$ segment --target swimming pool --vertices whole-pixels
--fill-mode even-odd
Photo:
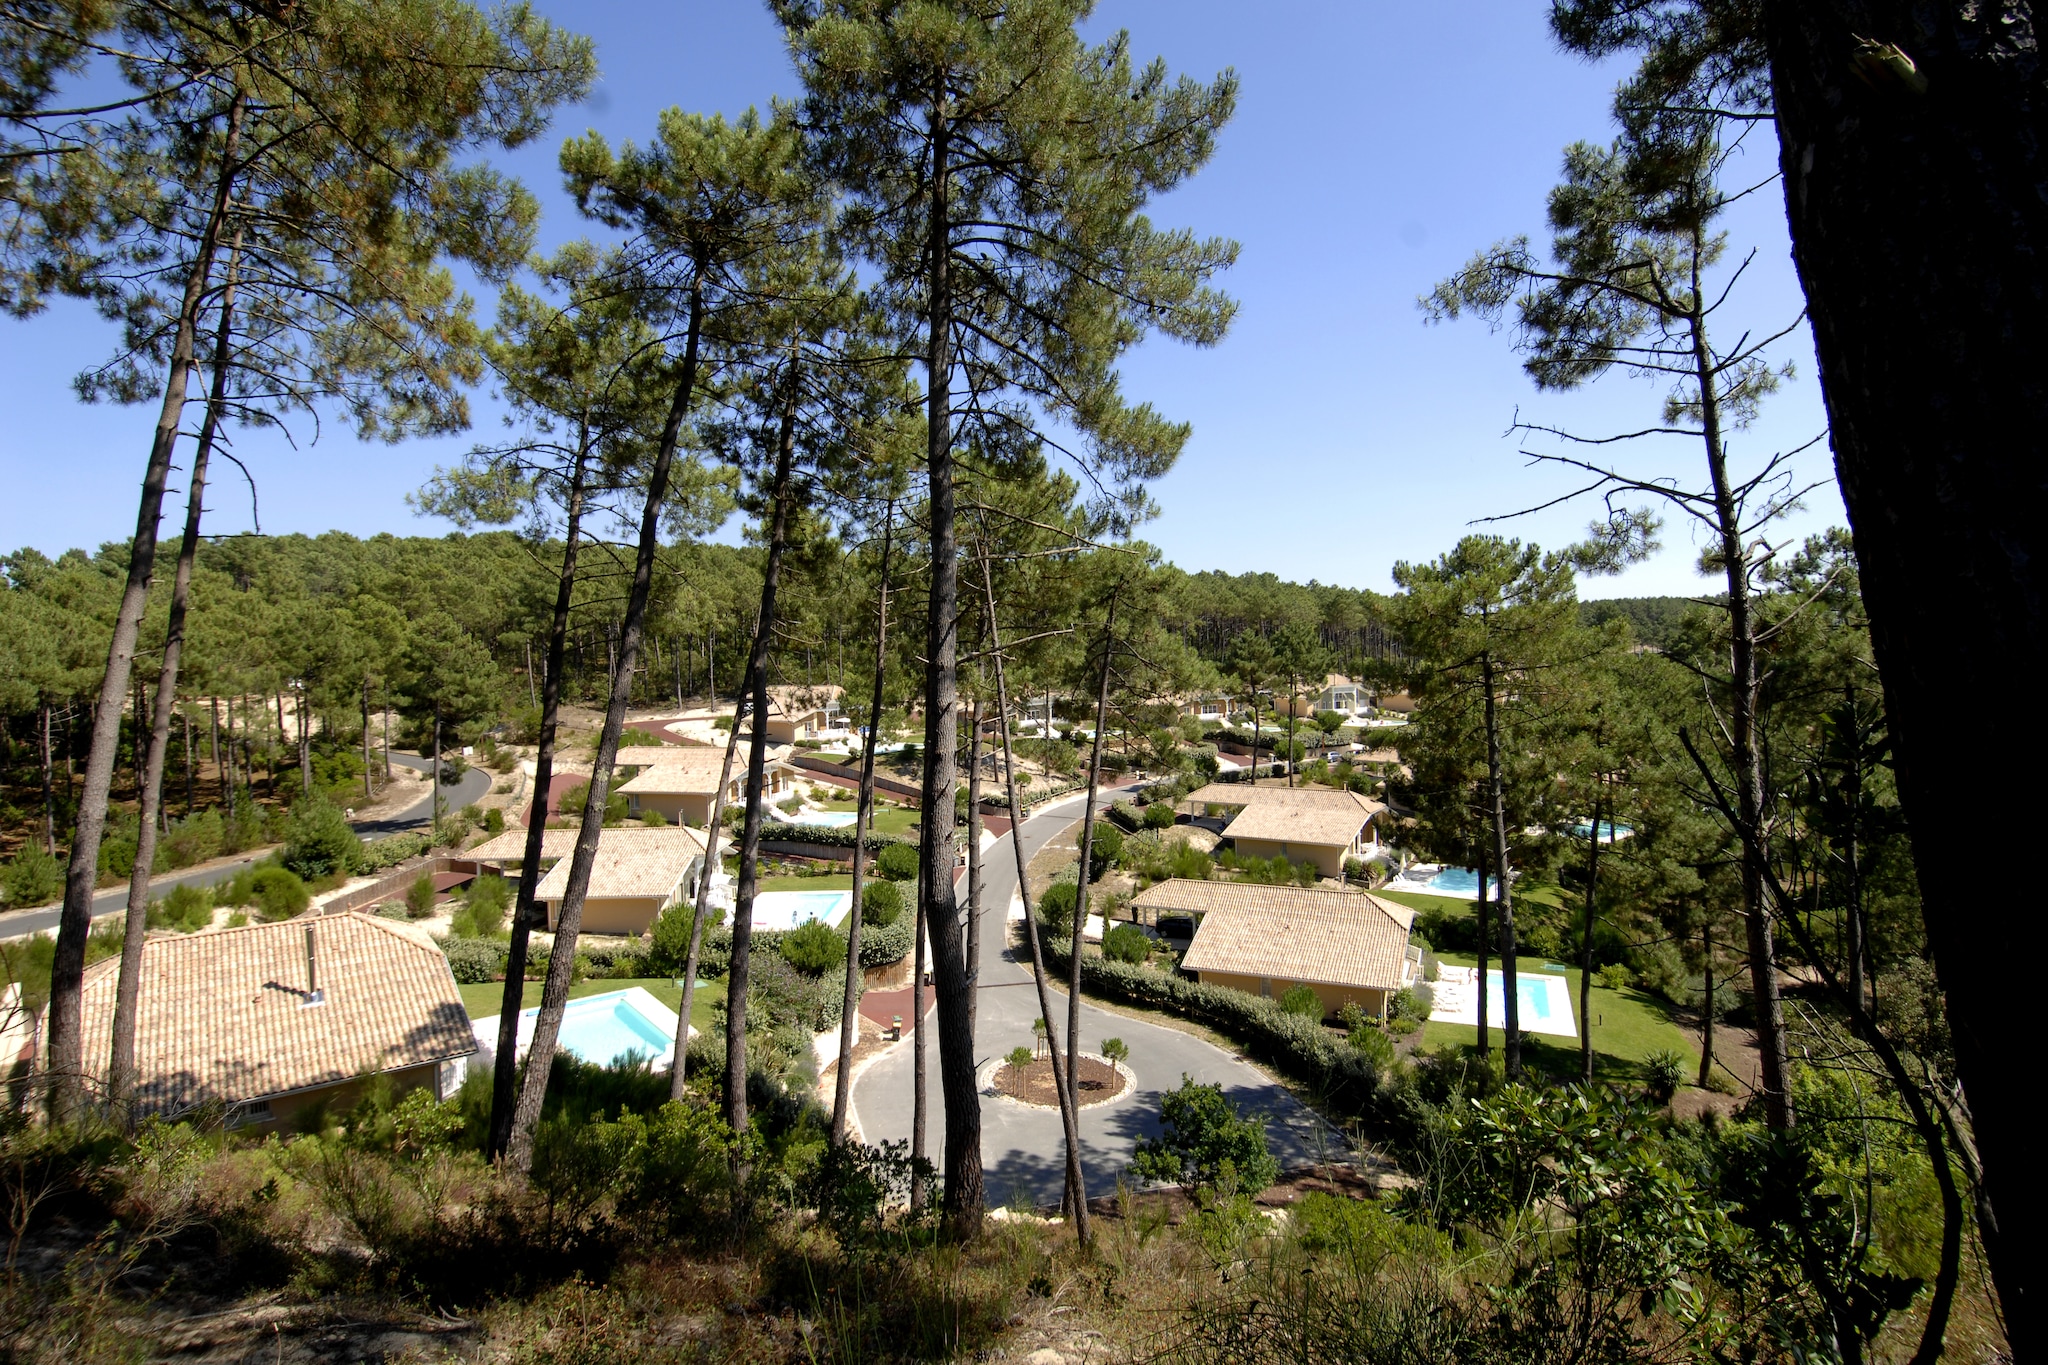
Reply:
[[[565,1007],[557,1047],[593,1064],[605,1065],[628,1055],[639,1055],[661,1070],[671,1063],[679,1017],[643,988],[634,987],[570,1000]],[[521,1011],[518,1028],[518,1047],[523,1054],[531,1044],[539,1011],[538,1006]],[[488,1053],[497,1044],[498,1015],[472,1022],[480,1046]]]
[[[851,909],[852,892],[843,888],[817,891],[765,892],[757,894],[753,905],[752,923],[754,928],[765,930],[787,930],[814,919],[834,924]]]
[[[1601,843],[1610,843],[1629,838],[1634,832],[1631,826],[1608,821],[1601,821]],[[1571,826],[1572,836],[1584,839],[1592,833],[1592,823],[1582,819]]]
[[[856,812],[802,812],[792,823],[799,825],[832,828],[842,828],[851,827],[856,821]]]
[[[1479,885],[1477,872],[1473,869],[1457,868],[1444,868],[1429,879],[1422,889],[1435,893],[1476,899]]]
[[[1522,1032],[1576,1038],[1577,1034],[1567,977],[1539,973],[1517,972],[1518,1021]],[[1436,988],[1430,1020],[1474,1025],[1477,1021],[1476,970],[1446,966]],[[1487,972],[1487,1019],[1490,1027],[1505,1027],[1505,1003],[1500,970]]]

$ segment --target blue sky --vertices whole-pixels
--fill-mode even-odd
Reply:
[[[1195,428],[1180,464],[1154,490],[1164,514],[1144,532],[1184,569],[1267,570],[1288,578],[1387,590],[1393,562],[1441,554],[1479,518],[1546,502],[1572,486],[1563,471],[1528,467],[1507,429],[1515,417],[1600,434],[1649,424],[1662,398],[1656,385],[1615,374],[1574,395],[1537,394],[1506,337],[1475,321],[1427,327],[1413,301],[1481,246],[1517,232],[1542,240],[1543,202],[1568,141],[1606,138],[1608,94],[1620,73],[1557,52],[1545,31],[1543,0],[1432,4],[1103,0],[1090,27],[1094,37],[1128,27],[1136,53],[1203,78],[1233,66],[1241,79],[1239,110],[1206,170],[1154,209],[1154,220],[1239,239],[1243,253],[1224,285],[1242,304],[1230,337],[1211,351],[1148,342],[1125,364],[1125,391]],[[75,303],[26,322],[0,321],[0,404],[13,416],[0,437],[0,549],[29,545],[51,553],[129,534],[154,409],[81,406],[69,378],[111,348],[113,331]],[[666,105],[733,114],[798,90],[777,29],[751,0],[539,0],[538,9],[596,39],[602,79],[586,105],[561,111],[553,133],[508,160],[545,202],[544,246],[585,232],[554,173],[559,138],[592,127],[613,139],[644,138]],[[291,445],[273,435],[245,434],[235,447],[257,477],[264,531],[437,533],[448,528],[407,508],[404,495],[497,425],[489,397],[479,394],[475,434],[392,446],[358,444],[336,423]],[[1800,311],[1779,193],[1771,186],[1728,214],[1732,258],[1755,250],[1728,324],[1776,331]],[[1802,331],[1781,348],[1799,374],[1731,446],[1739,467],[1810,440],[1825,426],[1809,342]],[[1673,523],[1662,554],[1617,579],[1584,585],[1586,596],[1701,591],[1694,534]],[[1800,536],[1844,521],[1824,443],[1800,459],[1800,483],[1823,481],[1780,532]],[[1506,532],[1554,546],[1578,537],[1595,508],[1575,505],[1506,524]],[[1635,472],[1698,480],[1698,443],[1674,442],[1623,457]],[[252,526],[249,489],[224,482],[209,496],[209,529],[238,532]],[[1765,139],[1737,166],[1763,178],[1775,154]]]

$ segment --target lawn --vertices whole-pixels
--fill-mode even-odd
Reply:
[[[821,876],[773,876],[760,878],[757,887],[758,892],[790,892],[836,890],[850,890],[852,885],[851,872]]]
[[[646,990],[673,1011],[680,1007],[681,991],[675,978],[642,978],[638,979],[589,979],[571,984],[570,993],[572,999],[638,986]],[[503,1000],[503,982],[459,985],[467,1015],[473,1020],[500,1014]],[[702,1034],[712,1029],[712,1004],[724,999],[727,982],[722,978],[701,982],[693,998],[691,1023]],[[524,988],[522,1009],[539,1006],[543,982],[527,981]]]
[[[1374,894],[1420,911],[1437,909],[1453,917],[1470,917],[1474,912],[1476,903],[1470,900],[1406,891],[1379,889]],[[1514,891],[1514,899],[1555,907],[1563,907],[1563,889],[1555,885],[1533,885],[1527,887],[1517,886]]]
[[[1661,999],[1630,987],[1614,991],[1595,982],[1589,996],[1597,1074],[1610,1079],[1642,1079],[1642,1062],[1653,1053],[1669,1049],[1688,1059],[1689,1075],[1696,1075],[1699,1053],[1673,1020],[1671,1007]],[[1524,1060],[1532,1068],[1563,1077],[1577,1076],[1579,1064],[1578,1040],[1532,1034],[1524,1036]],[[1476,1046],[1475,1026],[1427,1022],[1419,1047],[1432,1050],[1447,1046]],[[1571,968],[1563,974],[1568,981],[1574,1016],[1578,1014],[1580,971]],[[1476,966],[1476,956],[1448,953],[1438,955],[1443,962],[1465,966]],[[1523,958],[1525,971],[1541,963]],[[1493,1030],[1490,1041],[1498,1047],[1498,1030]]]

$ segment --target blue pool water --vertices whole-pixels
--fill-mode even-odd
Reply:
[[[1525,1031],[1562,1033],[1567,1036],[1575,1036],[1567,982],[1563,977],[1529,973],[1517,973],[1517,989],[1520,1024]],[[1488,1022],[1497,1027],[1504,1027],[1505,1013],[1501,971],[1492,969],[1488,974]]]
[[[759,893],[754,900],[752,923],[757,930],[787,930],[813,919],[834,923],[851,909],[851,890],[833,890]]]
[[[1630,837],[1634,831],[1630,826],[1607,821],[1601,821],[1601,842],[1609,843]],[[1575,823],[1570,830],[1575,837],[1587,838],[1592,832],[1592,822],[1583,820]]]
[[[632,1052],[651,1059],[667,1058],[673,1051],[674,1035],[660,1024],[642,1014],[625,990],[573,1000],[566,1005],[558,1045],[588,1062],[603,1065]],[[522,1012],[529,1017],[537,1016],[538,1008]]]
[[[832,828],[840,828],[851,827],[856,821],[856,812],[813,812],[802,814],[794,823],[804,825]]]
[[[1425,885],[1425,890],[1476,896],[1478,889],[1478,876],[1476,870],[1460,868],[1446,868],[1433,876]]]

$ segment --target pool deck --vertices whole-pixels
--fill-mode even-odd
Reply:
[[[1442,964],[1434,991],[1429,1021],[1473,1025],[1477,1023],[1477,968]],[[1568,982],[1564,977],[1545,973],[1517,972],[1518,983],[1540,982],[1547,993],[1551,1013],[1546,1017],[1525,1012],[1520,1022],[1522,1031],[1577,1039]],[[1501,973],[1498,966],[1489,970],[1489,980],[1497,988],[1489,991],[1488,1020],[1492,1027],[1504,1027],[1504,1007],[1498,988]]]
[[[656,1026],[673,1043],[680,1017],[644,988],[631,987],[623,990],[582,997],[568,1002],[565,1011],[565,1022],[577,1013],[610,1008],[623,998],[645,1019]],[[472,1064],[485,1067],[493,1065],[502,1014],[472,1020],[472,1030],[479,1048]],[[521,1011],[517,1039],[517,1053],[522,1058],[530,1048],[540,1008],[536,1006]],[[664,1070],[671,1064],[672,1048],[652,1060],[653,1070]],[[611,1058],[584,1058],[605,1065]],[[699,1032],[692,1026],[691,1035]]]

